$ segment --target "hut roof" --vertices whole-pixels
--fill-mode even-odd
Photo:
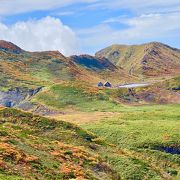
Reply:
[[[103,84],[104,83],[100,82],[99,81],[98,86],[103,86]]]
[[[110,82],[107,82],[103,85],[106,87],[111,87],[112,86]]]

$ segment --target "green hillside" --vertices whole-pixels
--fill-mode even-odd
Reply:
[[[179,154],[180,152],[180,122],[179,105],[166,105],[162,106],[157,106],[131,107],[121,108],[121,113],[113,117],[106,118],[99,121],[86,124],[82,123],[82,127],[92,132],[105,139],[107,142],[115,144],[119,148],[118,155],[116,154],[110,157],[107,157],[110,164],[114,166],[116,170],[120,172],[120,175],[126,179],[139,179],[137,180],[146,179],[179,179],[180,175],[180,168],[179,170],[180,158]]]
[[[106,90],[99,90],[98,88],[94,87],[87,86],[86,84],[76,83],[62,83],[64,84],[59,84],[52,86],[46,90],[41,92],[35,96],[32,100],[32,102],[42,104],[48,107],[60,110],[67,109],[74,109],[76,110],[88,112],[93,111],[115,111],[122,106],[114,102],[116,101],[111,100],[110,96]]]
[[[144,180],[179,179],[180,147],[179,105],[180,101],[179,90],[180,84],[179,77],[180,59],[179,50],[160,43],[152,43],[134,46],[114,45],[97,53],[95,57],[87,55],[66,57],[57,51],[35,52],[28,52],[9,42],[0,41],[0,179],[5,180],[24,179],[53,180],[57,179],[98,180],[117,180],[121,179],[134,180]],[[112,87],[98,87],[97,82],[111,82]],[[134,85],[145,83],[145,86],[139,87],[120,88],[119,85]],[[12,107],[7,108],[1,106]]]
[[[1,123],[0,128],[0,175],[1,179],[69,179],[77,178],[82,179],[110,179],[114,180],[120,177],[123,179],[171,179],[179,176],[179,155],[177,154],[179,146],[179,116],[178,112],[179,106],[175,105],[171,106],[164,106],[128,107],[119,107],[120,114],[114,117],[91,123],[85,124],[82,122],[81,126],[89,131],[88,132],[77,126],[60,120],[55,120],[37,116],[32,114],[13,109],[0,109],[0,119]],[[169,152],[164,151],[165,146]],[[91,130],[94,134],[90,133]]]

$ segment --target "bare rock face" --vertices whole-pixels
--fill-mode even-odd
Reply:
[[[42,87],[40,87],[36,89],[28,89],[28,90],[23,89],[16,87],[18,88],[7,90],[9,91],[4,92],[0,91],[0,104],[1,106],[10,107],[15,107],[19,106],[19,105],[33,96],[42,90]]]

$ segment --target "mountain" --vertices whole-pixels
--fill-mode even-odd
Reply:
[[[29,52],[24,50],[17,46],[12,43],[4,41],[0,41],[0,89],[8,89],[14,87],[25,87],[36,88],[40,86],[45,86],[50,85],[54,83],[59,83],[65,81],[74,81],[78,80],[82,81],[87,82],[92,85],[97,83],[99,81],[107,81],[107,78],[113,81],[122,81],[125,79],[129,79],[133,78],[129,76],[126,72],[112,64],[110,61],[104,58],[98,58],[87,55],[75,56],[70,57],[66,57],[58,51],[33,52]]]
[[[59,82],[66,81],[83,78],[83,76],[91,76],[90,73],[83,71],[78,67],[68,58],[63,55],[57,51],[35,52],[29,52],[25,51],[13,44],[9,42],[1,41],[0,46],[0,86],[8,89],[12,87],[30,87],[34,88],[37,86],[41,86]]]
[[[45,82],[49,84],[50,82],[69,79],[73,77],[73,67],[67,60],[63,55],[58,52],[48,51],[50,52],[26,52],[24,51],[20,53],[15,53],[9,49],[0,50],[0,85],[6,87],[23,86],[30,87],[38,84],[42,84]]]
[[[96,56],[85,55],[66,57],[58,51],[30,52],[24,50],[10,42],[0,41],[0,105],[5,105],[9,107],[16,106],[25,109],[32,109],[32,105],[27,104],[28,101],[35,98],[35,94],[29,95],[33,92],[40,88],[43,92],[37,91],[40,97],[36,102],[42,102],[43,109],[47,110],[43,105],[51,103],[53,109],[58,96],[61,101],[56,103],[58,107],[67,98],[67,107],[72,106],[77,107],[77,102],[80,102],[71,94],[76,92],[70,90],[71,99],[66,97],[68,88],[72,88],[71,86],[75,85],[79,91],[88,89],[88,96],[91,97],[91,93],[96,99],[96,95],[100,92],[95,87],[99,81],[104,82],[108,81],[115,86],[121,83],[126,83],[139,82],[142,77],[152,77],[153,82],[160,81],[157,79],[166,76],[174,76],[180,72],[180,64],[179,54],[180,50],[172,48],[166,45],[158,43],[152,43],[141,45],[132,46],[114,45],[96,53]],[[145,91],[143,95],[137,95],[137,102],[139,97],[146,100],[145,96],[149,93],[155,97],[154,92],[156,91],[149,90]],[[53,95],[54,98],[51,97],[53,93],[53,87],[55,87],[59,90]],[[171,92],[173,99],[176,99],[178,93]],[[107,94],[107,99],[112,98],[113,99],[115,95],[111,94]],[[65,89],[63,101],[61,98],[63,94],[58,95]],[[169,90],[163,93],[168,94]],[[171,102],[168,98],[168,101],[162,101],[165,102]],[[48,102],[44,103],[47,98]],[[23,108],[26,104],[27,108]],[[83,102],[84,97],[82,97]]]
[[[112,62],[115,66],[121,67],[132,75],[150,77],[157,77],[177,75],[180,74],[180,50],[158,42],[151,42],[153,43],[149,43],[140,45],[113,45],[102,50],[98,52],[94,55],[98,58],[106,58]]]
[[[11,52],[19,54],[19,53],[23,53],[24,52],[21,48],[10,42],[4,41],[5,40],[0,40],[0,50],[2,50]]]
[[[133,46],[133,55],[129,60],[124,68],[118,58],[123,51],[113,53],[113,59],[99,55],[93,56],[85,55],[66,57],[58,51],[28,52],[9,42],[1,41],[0,46],[0,179],[4,180],[11,179],[80,179],[114,180],[123,179],[174,179],[179,177],[179,141],[180,137],[178,124],[179,116],[179,88],[180,80],[179,76],[175,76],[179,67],[179,50],[160,44],[156,48],[153,42],[144,52],[144,45],[138,49],[139,46]],[[153,59],[146,59],[148,66],[155,68],[151,71],[145,70],[143,75],[139,60],[144,53]],[[96,87],[99,81],[103,82],[108,81],[112,84],[112,88]],[[168,64],[169,77],[159,74]],[[119,88],[120,83],[127,83],[133,88]],[[143,78],[145,86],[137,87],[131,85],[143,84],[141,80],[142,75],[150,78]],[[130,65],[136,66],[133,70],[128,70]],[[157,73],[156,77],[146,73]],[[173,54],[172,60],[166,58]],[[127,46],[123,46],[125,54]],[[160,68],[156,67],[159,61]],[[147,49],[151,47],[151,52]]]
[[[78,56],[71,56],[70,59],[77,64],[89,69],[97,70],[101,71],[103,70],[107,70],[112,71],[117,69],[117,67],[107,59],[105,58],[99,58],[88,55],[82,55]]]

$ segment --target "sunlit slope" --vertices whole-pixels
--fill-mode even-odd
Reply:
[[[156,42],[151,42],[153,43],[149,43],[140,45],[133,45],[129,46],[123,45],[113,45],[102,50],[96,53],[96,57],[105,57],[116,65],[123,68],[127,71],[132,75],[142,76],[151,76],[155,77],[158,76],[160,77],[165,75],[168,76],[175,75],[179,74],[180,70],[180,50],[178,49],[173,48],[164,44]]]
[[[105,81],[109,79],[114,82],[124,81],[128,79],[135,79],[129,76],[126,72],[119,69],[114,65],[106,59],[101,59],[93,58],[89,56],[84,61],[78,62],[71,58],[66,57],[57,51],[35,52],[29,52],[25,51],[13,44],[9,42],[4,41],[0,41],[0,83],[1,87],[5,88],[9,88],[18,86],[22,86],[29,87],[38,85],[45,86],[66,81],[75,81],[75,80],[88,82],[92,85],[96,85],[98,81]],[[90,67],[85,66],[90,63]]]
[[[24,51],[12,51],[10,47],[9,49],[4,47],[4,42],[3,44],[1,40],[0,45],[0,64],[1,84],[5,86],[21,86],[25,85],[28,86],[36,84],[41,84],[45,83],[46,84],[50,83],[50,84],[56,81],[68,80],[72,78],[74,75],[75,69],[74,71],[74,66],[69,63],[67,59],[63,55],[56,51],[42,52],[33,53]],[[13,48],[16,48],[16,46],[9,43],[9,44],[13,46]]]

